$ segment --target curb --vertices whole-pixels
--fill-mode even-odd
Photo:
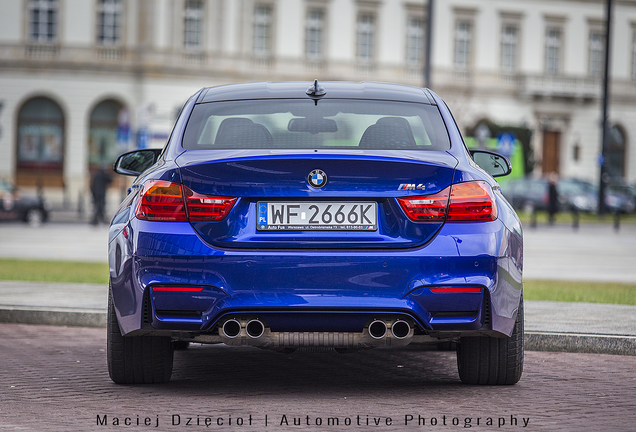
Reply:
[[[544,332],[532,331],[524,333],[524,341],[525,349],[529,351],[550,351],[580,353],[624,355],[636,356],[636,336],[618,335],[582,334],[566,333]]]
[[[104,310],[86,309],[56,308],[46,308],[18,306],[14,307],[10,306],[0,306],[0,323],[36,324],[43,325],[73,326],[80,327],[106,327],[107,315]]]
[[[543,351],[581,353],[623,355],[636,356],[636,336],[616,335],[582,334],[530,331],[524,334],[524,343],[526,351]],[[103,310],[93,309],[51,308],[0,306],[0,323],[32,324],[106,328],[107,313]]]

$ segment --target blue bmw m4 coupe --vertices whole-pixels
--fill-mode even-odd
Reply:
[[[399,348],[411,344],[456,342],[460,381],[471,384],[515,384],[521,377],[523,360],[522,232],[520,222],[493,177],[510,173],[508,160],[487,150],[468,151],[447,105],[431,90],[390,84],[318,82],[308,83],[251,83],[201,89],[185,103],[165,148],[138,150],[121,155],[114,164],[117,173],[138,176],[111,223],[109,239],[110,280],[107,355],[110,376],[115,383],[155,383],[170,380],[174,350],[190,342],[258,347],[285,352],[318,348],[338,352],[383,347]]]

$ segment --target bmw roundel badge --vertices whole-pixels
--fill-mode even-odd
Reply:
[[[320,188],[324,187],[327,183],[327,176],[325,172],[319,169],[315,169],[310,172],[307,178],[308,184],[312,187],[316,188]]]

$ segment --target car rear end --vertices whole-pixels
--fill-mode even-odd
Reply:
[[[267,84],[203,90],[187,104],[160,161],[139,177],[111,226],[110,256],[113,309],[121,334],[130,337],[159,337],[174,340],[256,346],[284,351],[318,347],[345,350],[484,336],[507,339],[516,325],[521,293],[521,236],[518,220],[490,177],[471,162],[446,106],[428,91],[394,86],[328,83],[326,95],[298,94],[299,86]]]

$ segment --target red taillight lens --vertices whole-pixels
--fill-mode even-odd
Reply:
[[[409,218],[416,222],[444,222],[446,218],[446,211],[448,203],[450,186],[449,187],[433,195],[398,198],[398,202]]]
[[[151,289],[156,292],[202,292],[204,289],[204,287],[188,286],[155,286]]]
[[[181,185],[167,181],[157,180],[151,180],[144,184],[140,195],[141,199],[137,208],[136,214],[137,218],[144,220],[157,221],[187,221]]]
[[[197,193],[186,187],[184,187],[189,216],[190,220],[194,222],[199,221],[206,221],[215,222],[224,219],[231,209],[236,201],[236,198],[219,196],[210,196]]]
[[[150,180],[144,184],[140,195],[141,197],[136,214],[139,219],[154,221],[181,221],[204,222],[217,222],[225,218],[233,206],[237,199],[230,197],[203,195],[193,191],[187,187],[177,183],[159,180]]]
[[[496,219],[497,215],[495,200],[492,190],[488,183],[481,181],[468,182],[455,184],[433,195],[398,198],[398,202],[409,218],[415,222],[472,222],[491,221]]]
[[[481,288],[477,287],[436,287],[434,288],[430,288],[431,293],[481,293]]]
[[[483,181],[473,181],[471,182],[459,183],[452,186],[447,222],[479,222],[492,221],[497,218],[497,212],[495,202],[495,197],[489,184]]]

